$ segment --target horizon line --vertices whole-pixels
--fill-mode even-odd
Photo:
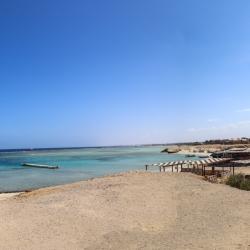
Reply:
[[[78,149],[97,148],[105,148],[124,147],[131,147],[150,146],[162,146],[173,145],[180,144],[178,145],[184,144],[203,143],[207,141],[219,141],[228,140],[230,141],[242,139],[248,137],[240,137],[242,138],[228,139],[211,139],[200,141],[179,142],[160,143],[156,143],[136,144],[131,144],[117,145],[103,146],[105,145],[97,146],[76,146],[78,147],[73,146],[53,147],[37,147],[31,148],[33,147],[17,148],[0,148],[0,152],[8,152],[27,151],[34,151],[51,150]]]

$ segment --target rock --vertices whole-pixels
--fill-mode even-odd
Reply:
[[[160,152],[165,153],[177,153],[182,150],[177,146],[175,147],[171,147],[167,148]]]

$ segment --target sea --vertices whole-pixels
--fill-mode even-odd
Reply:
[[[14,192],[23,191],[69,183],[107,175],[122,172],[134,170],[144,170],[146,164],[151,164],[161,162],[184,160],[186,156],[178,154],[174,154],[160,153],[165,148],[162,146],[132,146],[126,147],[121,147],[84,148],[54,149],[27,150],[19,151],[0,151],[0,193],[7,192]],[[58,170],[23,167],[21,163],[47,164],[48,165],[59,166]]]

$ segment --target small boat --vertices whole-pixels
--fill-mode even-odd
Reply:
[[[52,169],[59,169],[59,167],[57,166],[52,166],[46,165],[36,164],[26,163],[22,163],[24,164],[20,164],[25,167],[37,168]]]
[[[209,158],[209,156],[207,155],[203,155],[199,156],[199,158]]]
[[[185,157],[195,157],[197,155],[192,154],[189,154],[185,155]]]

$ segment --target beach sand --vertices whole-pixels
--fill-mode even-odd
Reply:
[[[186,173],[158,173],[132,172],[90,180],[68,185],[42,189],[0,201],[0,250],[17,249],[21,250],[58,249],[62,250],[91,249],[185,249],[239,249],[250,250],[250,192],[240,190],[221,184],[211,184],[201,179],[201,177]]]
[[[14,197],[19,195],[23,192],[18,192],[14,193],[0,193],[0,201],[8,199],[12,197]]]
[[[246,175],[250,175],[250,167],[249,166],[247,167],[239,167],[235,168],[235,173],[238,173],[236,174],[241,173]]]

